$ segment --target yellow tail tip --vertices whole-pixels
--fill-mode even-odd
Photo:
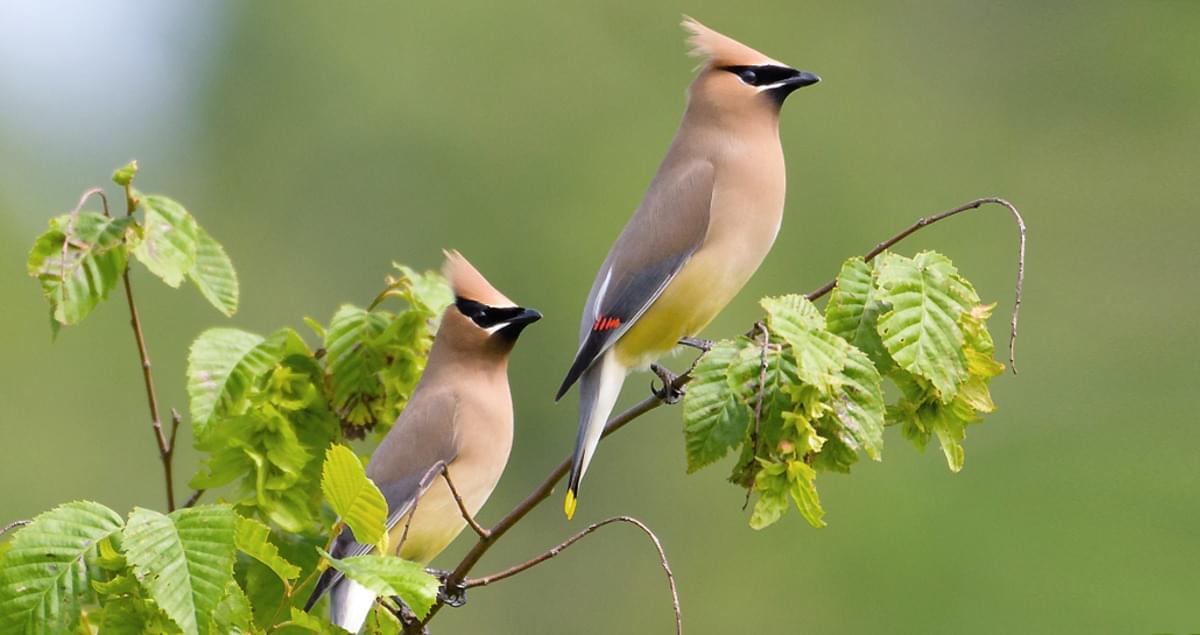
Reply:
[[[565,498],[564,507],[564,512],[568,520],[572,519],[576,509],[577,500],[573,491],[568,490]]]

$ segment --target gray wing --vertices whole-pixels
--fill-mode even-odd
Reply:
[[[450,391],[428,392],[418,387],[412,398],[372,457],[366,469],[367,474],[378,486],[388,505],[387,529],[391,530],[428,488],[439,473],[437,466],[451,463],[457,455],[457,426],[453,424],[457,409],[457,397]],[[349,528],[345,526],[330,549],[330,555],[339,558],[367,554],[374,547],[357,542]],[[342,577],[341,572],[329,567],[319,578],[305,608],[306,612],[319,600],[320,596]]]
[[[585,370],[625,333],[658,297],[702,243],[707,233],[714,182],[714,166],[706,160],[696,160],[660,172],[652,183],[642,203],[612,247],[594,282],[584,309],[580,330],[580,346],[575,359],[555,398],[560,399]]]

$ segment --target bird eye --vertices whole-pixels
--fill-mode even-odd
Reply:
[[[743,69],[737,74],[743,82],[749,85],[756,85],[758,77],[755,71],[751,69]]]

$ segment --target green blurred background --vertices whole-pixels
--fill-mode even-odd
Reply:
[[[531,489],[574,442],[574,396],[556,406],[550,398],[574,351],[578,312],[598,263],[642,194],[678,123],[692,68],[677,23],[684,12],[826,80],[789,100],[781,121],[790,185],[783,232],[762,269],[706,335],[738,333],[755,319],[760,295],[813,289],[836,272],[840,262],[923,215],[984,195],[1006,196],[1025,212],[1031,232],[1017,375],[993,382],[999,411],[968,433],[966,470],[951,475],[936,448],[920,455],[891,429],[884,461],[818,481],[830,526],[815,531],[795,513],[763,532],[753,531],[722,465],[686,478],[678,409],[661,409],[602,445],[575,522],[563,520],[557,495],[487,555],[480,574],[525,558],[598,517],[635,514],[659,531],[677,573],[687,632],[922,633],[1179,633],[1200,631],[1200,511],[1197,404],[1200,217],[1194,197],[1200,155],[1200,2],[843,4],[834,8],[794,2],[545,3],[516,0],[503,3],[5,3],[0,18],[0,293],[4,299],[0,393],[0,521],[26,517],[70,499],[95,499],[123,511],[135,505],[162,507],[162,486],[125,309],[117,298],[51,343],[44,302],[23,269],[27,248],[46,222],[131,157],[141,161],[140,186],[180,198],[228,249],[242,277],[242,309],[232,321],[219,316],[193,290],[171,291],[138,270],[135,281],[163,404],[186,410],[183,375],[187,344],[201,329],[222,323],[264,333],[308,314],[326,321],[339,302],[369,302],[394,259],[421,268],[438,267],[442,247],[459,248],[509,295],[548,316],[525,335],[511,367],[519,426],[510,467],[482,517],[491,522]],[[649,545],[631,529],[616,527],[513,581],[472,592],[468,607],[443,612],[435,632],[667,632],[672,626],[667,588]],[[904,254],[933,247],[951,256],[987,299],[1001,301],[991,328],[1003,341],[1012,297],[1016,231],[997,208],[933,227],[901,245]],[[196,464],[185,429],[177,472],[185,479]],[[625,402],[644,396],[648,375],[626,382]],[[464,538],[438,562],[449,566],[470,541]]]

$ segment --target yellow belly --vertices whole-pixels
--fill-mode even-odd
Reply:
[[[399,547],[398,556],[426,566],[459,535],[466,526],[466,522],[457,503],[452,497],[443,479],[439,478],[419,500],[410,524],[408,515],[401,518],[389,532],[389,540],[394,554]],[[464,502],[474,517],[490,493],[490,487],[484,492],[463,492]],[[407,537],[401,542],[407,523],[409,527]]]
[[[729,260],[718,248],[703,248],[696,252],[657,299],[613,347],[618,361],[627,368],[642,368],[675,347],[680,337],[696,335],[705,328],[739,291],[757,267],[762,258]]]

